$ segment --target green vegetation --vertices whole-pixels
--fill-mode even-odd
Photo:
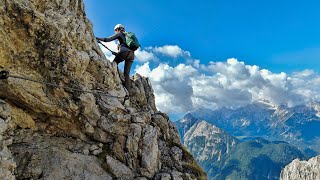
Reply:
[[[187,173],[189,173],[197,175],[197,179],[204,180],[206,179],[207,175],[205,172],[198,164],[194,159],[193,161],[193,157],[192,154],[180,143],[176,143],[172,142],[171,141],[172,145],[171,147],[175,146],[179,147],[182,151],[183,156],[182,158],[185,162],[182,163],[182,165],[184,169]]]
[[[283,168],[293,160],[297,158],[304,159],[303,154],[296,148],[292,146],[287,143],[278,141],[276,142],[270,142],[263,139],[254,140],[243,142],[234,147],[230,152],[223,157],[221,161],[218,161],[212,164],[207,164],[206,169],[208,169],[208,176],[212,178],[209,179],[244,179],[248,180],[263,179],[278,179],[282,168]]]

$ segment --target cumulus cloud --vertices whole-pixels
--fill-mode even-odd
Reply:
[[[184,51],[178,46],[176,45],[164,45],[166,46],[158,47],[153,48],[154,51],[160,53],[161,53],[168,56],[176,58],[177,57],[183,54]]]
[[[135,52],[135,59],[139,62],[143,62],[141,63],[152,61],[157,59],[155,55],[151,52],[145,51],[147,50],[141,50],[140,48],[136,51]]]
[[[290,75],[283,72],[279,73],[274,73],[266,69],[260,69],[260,67],[253,65],[246,65],[245,63],[233,58],[223,62],[211,62],[206,65],[202,64],[198,61],[190,65],[182,64],[172,67],[167,64],[161,64],[153,69],[151,69],[148,63],[137,67],[135,71],[150,78],[152,84],[155,92],[157,107],[161,110],[168,113],[184,113],[189,110],[202,107],[210,108],[212,109],[225,106],[230,108],[234,108],[246,105],[254,101],[262,99],[268,100],[276,105],[285,104],[291,106],[312,101],[317,101],[320,97],[320,88],[318,85],[320,82],[320,75],[311,70],[306,70],[301,72],[297,72]]]
[[[155,94],[157,107],[162,111],[169,113],[185,113],[190,110],[203,107],[213,109],[225,106],[231,108],[235,108],[246,105],[254,101],[262,99],[268,100],[276,105],[285,104],[290,106],[313,101],[318,101],[320,97],[320,75],[312,70],[306,70],[289,74],[283,72],[279,73],[274,73],[267,69],[262,69],[258,66],[254,65],[248,65],[243,62],[233,58],[228,59],[222,62],[210,62],[207,64],[202,64],[200,60],[192,58],[190,53],[175,45],[166,45],[161,47],[148,47],[136,50],[136,62],[138,62],[135,72],[150,78]],[[173,66],[161,62],[165,61],[172,62],[170,58],[176,59],[177,57],[181,58],[180,64]],[[108,59],[111,60],[115,57],[109,51],[102,47],[102,49]],[[116,50],[117,46],[115,42],[105,43],[111,49]]]
[[[147,62],[142,66],[138,66],[135,71],[141,75],[149,77],[152,83],[156,98],[157,107],[165,112],[185,112],[193,109],[193,105],[191,97],[192,97],[193,91],[191,84],[191,82],[189,78],[193,76],[198,73],[192,66],[181,64],[175,67],[171,67],[167,64],[161,64],[151,71]]]
[[[138,65],[135,70],[135,72],[143,76],[148,77],[149,77],[149,75],[151,72],[151,70],[149,66],[149,62],[145,63],[144,65],[140,66]]]

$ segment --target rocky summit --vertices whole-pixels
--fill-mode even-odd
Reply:
[[[191,127],[187,132],[184,137],[184,143],[200,164],[208,172],[214,162],[218,161],[233,148],[235,147],[238,142],[238,139],[232,136],[215,126],[205,121],[201,121]]]
[[[141,179],[206,179],[206,175],[180,142],[178,131],[166,114],[160,112],[156,109],[153,91],[149,80],[137,74],[132,78],[132,87],[129,100],[124,97],[129,94],[124,88],[123,83],[124,79],[122,73],[118,71],[117,65],[107,60],[95,40],[92,29],[92,25],[86,16],[83,1],[76,0],[0,0],[0,70],[6,70],[10,72],[9,78],[0,81],[0,179]]]
[[[316,180],[320,179],[320,156],[317,156],[307,161],[301,161],[298,159],[297,159],[293,161],[282,170],[280,177],[281,180]]]

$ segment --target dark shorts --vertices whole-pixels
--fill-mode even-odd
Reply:
[[[120,52],[118,55],[118,57],[117,55],[114,60],[118,65],[120,62],[127,61],[131,61],[131,63],[134,59],[134,52],[132,51],[122,51],[124,52]]]

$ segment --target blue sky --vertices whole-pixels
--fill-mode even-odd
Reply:
[[[95,1],[85,0],[86,11],[89,18],[93,23],[96,36],[107,36],[113,33],[113,28],[115,24],[120,23],[126,25],[128,30],[136,32],[143,47],[152,46],[159,46],[169,44],[179,45],[183,49],[191,52],[193,57],[199,59],[203,62],[214,61],[222,61],[232,57],[245,61],[248,64],[256,65],[278,72],[282,71],[289,72],[310,68],[317,69],[320,67],[320,51],[314,49],[320,49],[320,19],[320,1],[301,1],[297,0],[287,1],[278,1],[274,0],[262,1],[249,0],[241,1],[229,0],[219,1],[215,0],[211,1],[204,0],[192,1],[175,0],[175,1],[164,0],[160,1],[141,0],[133,1]]]
[[[87,14],[94,26],[94,34],[99,37],[105,37],[112,35],[114,26],[119,23],[125,25],[127,31],[133,31],[137,36],[142,46],[136,53],[136,58],[130,74],[137,73],[150,78],[155,94],[157,107],[162,111],[169,114],[172,119],[176,120],[187,112],[203,107],[211,109],[222,107],[237,108],[258,100],[268,101],[276,105],[285,104],[292,106],[320,100],[320,76],[319,72],[320,64],[320,10],[320,1],[311,0],[307,1],[292,0],[288,1],[265,0],[261,1],[251,0],[237,1],[233,0],[213,1],[200,0],[196,1],[168,0],[154,1],[146,0],[126,1],[96,1],[84,0]],[[111,54],[103,49],[108,59],[112,59]],[[115,44],[108,44],[111,48],[115,48]]]

